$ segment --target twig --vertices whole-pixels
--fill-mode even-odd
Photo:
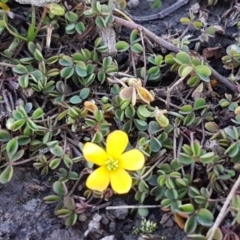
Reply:
[[[10,67],[11,68],[16,66],[16,65],[8,63],[2,62],[0,62],[0,66]]]
[[[80,181],[83,176],[89,173],[89,169],[85,168],[86,169],[83,169],[79,175],[78,179],[76,181],[73,186],[71,190],[69,191],[68,196],[71,196],[75,190],[78,185]]]
[[[225,212],[226,212],[229,205],[234,195],[240,184],[240,174],[237,180],[234,184],[226,200],[217,217],[213,226],[210,230],[210,235],[208,236],[208,240],[212,240],[214,236],[214,234],[217,229],[220,225],[225,216]]]
[[[149,208],[159,208],[162,206],[160,205],[138,205],[140,206],[132,205],[123,205],[119,206],[112,206],[106,207],[106,210],[111,210],[126,209],[134,209]]]
[[[39,22],[36,30],[35,32],[36,36],[40,30],[42,26],[42,24],[44,20],[44,19],[46,16],[48,9],[49,9],[48,6],[45,6],[43,10],[43,12]]]

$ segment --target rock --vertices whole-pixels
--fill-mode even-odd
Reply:
[[[34,6],[43,7],[51,3],[58,3],[62,0],[14,0],[17,2],[21,4],[29,4]]]
[[[100,222],[102,218],[101,215],[100,215],[96,213],[95,215],[94,213],[93,219],[89,222],[88,227],[89,228],[85,231],[84,236],[85,238],[96,239],[100,239],[101,236],[102,238],[103,233],[101,229],[100,228]]]
[[[139,0],[129,0],[127,4],[128,8],[131,9],[137,8],[139,4]]]
[[[113,235],[109,236],[107,236],[103,238],[99,239],[102,240],[115,240],[115,236]]]
[[[111,213],[116,219],[121,220],[125,219],[127,217],[128,213],[128,209],[124,208],[121,208],[121,206],[127,206],[127,204],[121,199],[116,199],[114,202],[113,206],[119,206],[119,209],[113,210],[112,209]]]

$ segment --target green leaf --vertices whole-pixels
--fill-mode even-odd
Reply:
[[[190,156],[186,154],[182,153],[180,153],[179,160],[180,163],[185,165],[189,165],[193,163],[194,163],[194,161],[193,157]]]
[[[43,110],[40,108],[37,109],[33,112],[32,117],[34,120],[41,118],[44,114]]]
[[[180,76],[181,77],[185,78],[186,77],[193,71],[193,67],[191,66],[185,65],[181,65],[178,70],[178,72]]]
[[[64,67],[60,72],[60,76],[63,78],[67,79],[71,77],[72,77],[72,76],[74,73],[74,68],[72,67]]]
[[[226,127],[224,130],[225,133],[230,137],[235,140],[238,140],[239,136],[238,132],[237,131],[233,131],[235,130],[230,127]]]
[[[59,181],[55,181],[57,182],[54,182],[53,187],[53,191],[57,194],[61,196],[66,196],[68,192],[68,190],[64,182]]]
[[[80,99],[85,99],[89,96],[90,92],[90,88],[84,88],[82,89],[81,90],[79,96],[82,98]]]
[[[177,54],[175,58],[174,58],[177,63],[181,65],[184,64],[191,64],[191,59],[190,55],[184,52],[181,52]]]
[[[159,124],[155,121],[151,121],[150,123],[149,121],[148,130],[149,134],[153,134],[159,131],[160,129],[160,128]]]
[[[61,199],[61,197],[57,195],[50,195],[43,198],[43,200],[47,203],[52,203],[59,202]]]
[[[145,105],[140,105],[137,110],[138,114],[139,114],[143,117],[147,118],[150,117],[151,113],[147,108],[147,106]]]
[[[62,5],[55,3],[50,3],[49,5],[48,3],[48,8],[51,14],[58,16],[63,16],[65,13],[65,9]]]
[[[191,145],[191,149],[193,153],[193,157],[199,157],[201,153],[201,146],[199,142],[200,141],[195,140],[194,141]]]
[[[190,114],[192,111],[192,105],[185,105],[181,107],[179,113],[182,114]]]
[[[207,82],[209,82],[209,77],[211,74],[212,73],[210,68],[208,66],[204,65],[200,65],[195,67],[197,75],[204,81]]]
[[[218,125],[214,122],[208,122],[204,124],[206,125],[205,126],[206,130],[212,133],[216,133],[219,129]]]
[[[143,48],[142,45],[138,44],[140,43],[136,43],[131,46],[131,51],[137,53],[142,53],[143,52]]]
[[[208,210],[203,208],[199,210],[197,216],[197,220],[202,226],[211,227],[213,224],[213,218],[214,220],[212,213]]]
[[[73,213],[73,211],[65,208],[61,209],[59,209],[55,211],[56,215],[61,218],[65,218],[69,216]]]
[[[200,156],[199,160],[203,163],[205,164],[212,163],[214,160],[215,154],[212,152],[210,152],[205,154],[201,156]]]
[[[65,18],[69,20],[71,22],[76,22],[78,19],[78,15],[75,13],[71,11],[65,13]]]
[[[71,214],[70,217],[69,215],[65,221],[65,225],[68,227],[72,226],[77,222],[78,216],[76,213]]]
[[[10,161],[13,162],[14,162],[22,158],[25,152],[25,151],[26,150],[22,149],[18,151],[11,157]]]
[[[28,128],[32,130],[33,131],[39,130],[38,129],[38,127],[32,120],[28,119],[27,124]]]
[[[139,208],[137,212],[138,212],[139,216],[143,217],[147,217],[149,213],[149,210],[146,208]]]
[[[148,126],[148,123],[145,121],[138,119],[134,119],[134,122],[138,130],[143,131],[147,130]]]
[[[159,152],[162,147],[162,144],[161,143],[157,138],[153,137],[150,139],[150,145],[152,152]]]
[[[190,19],[186,17],[182,17],[180,20],[181,23],[184,24],[189,24],[190,23]]]
[[[41,52],[37,49],[36,49],[34,53],[34,56],[36,60],[40,62],[43,61],[44,58],[43,57]]]
[[[224,154],[228,154],[232,159],[234,157],[238,154],[239,150],[239,144],[237,142],[233,142],[235,143],[232,143],[224,153]]]
[[[129,48],[129,44],[127,42],[123,41],[118,41],[115,46],[118,51],[120,52],[124,52],[128,50]]]
[[[197,224],[197,218],[193,215],[191,216],[187,219],[187,220],[185,224],[184,231],[188,233],[192,233],[196,230]]]
[[[15,121],[11,124],[9,129],[13,131],[16,131],[20,129],[26,122],[26,120],[25,119],[22,119]]]
[[[54,158],[54,160],[53,158],[49,164],[49,167],[52,169],[56,169],[59,165],[61,162],[61,158]]]
[[[215,239],[218,240],[222,240],[223,239],[223,235],[221,229],[219,228],[217,228],[214,233],[213,238],[215,240]],[[212,232],[212,228],[211,227],[207,233],[206,237],[207,237],[208,240],[210,238],[208,238],[210,234]]]
[[[17,138],[14,138],[10,140],[7,144],[6,148],[7,154],[10,160],[11,160],[12,156],[17,152],[18,148],[18,143]]]
[[[189,203],[189,204],[180,205],[179,207],[179,211],[187,214],[192,214],[195,210],[193,205]]]
[[[54,146],[49,148],[50,152],[56,156],[58,157],[62,157],[64,153],[62,147],[58,145],[56,145]]]
[[[72,96],[70,99],[70,102],[73,104],[78,104],[82,103],[82,99],[77,95],[74,95],[76,96]]]
[[[13,174],[14,170],[13,172],[13,167],[9,165],[9,167],[8,165],[0,175],[0,183],[4,184],[10,181],[11,181]]]
[[[69,209],[73,211],[75,208],[75,203],[73,198],[68,196],[66,196],[66,198],[65,196],[63,200],[64,206],[68,209]]]
[[[135,29],[131,32],[130,37],[130,43],[132,44],[138,42],[140,40],[141,40],[138,35],[138,31]]]
[[[28,74],[23,74],[25,75],[22,75],[18,77],[18,81],[19,85],[23,88],[27,88],[29,84],[29,78]]]
[[[14,68],[13,66],[13,71],[18,74],[27,74],[28,72],[27,68],[24,66],[20,64],[16,65]]]
[[[1,129],[0,130],[0,141],[5,142],[10,140],[11,139],[11,135],[10,134],[7,130]]]
[[[96,132],[93,137],[91,142],[95,143],[99,143],[102,142],[103,138],[103,136],[101,132]]]
[[[195,100],[194,104],[193,109],[196,110],[202,109],[206,107],[206,100],[203,98],[199,98]]]
[[[96,25],[100,28],[105,28],[106,26],[106,24],[103,17],[99,16],[97,16],[95,20]]]

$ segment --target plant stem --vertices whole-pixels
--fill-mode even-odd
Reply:
[[[237,180],[234,184],[229,194],[228,195],[226,200],[217,217],[212,228],[209,230],[210,234],[208,237],[208,240],[213,240],[213,239],[215,232],[220,225],[225,216],[225,212],[226,212],[229,205],[234,196],[235,193],[239,187],[240,183],[240,175],[239,175]]]

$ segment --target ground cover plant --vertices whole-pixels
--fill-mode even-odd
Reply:
[[[222,26],[208,23],[208,15],[195,3],[179,20],[182,26],[182,31],[174,35],[159,37],[139,23],[135,23],[126,11],[126,3],[122,1],[84,1],[51,3],[41,8],[20,5],[5,1],[0,2],[1,10],[0,17],[1,53],[0,57],[1,81],[1,115],[0,144],[1,148],[0,169],[0,183],[8,185],[12,179],[17,168],[31,166],[43,176],[51,178],[51,193],[44,197],[45,202],[54,206],[54,214],[63,220],[67,227],[73,226],[83,219],[86,213],[95,209],[103,212],[127,208],[131,210],[125,218],[141,218],[141,225],[131,230],[140,239],[152,239],[160,224],[149,219],[150,208],[172,217],[180,229],[185,232],[189,239],[204,240],[239,239],[240,207],[239,183],[240,155],[240,139],[239,74],[239,36],[222,51],[220,46],[209,47],[218,34],[225,34]],[[126,199],[127,205],[111,206],[111,201],[116,198]],[[225,71],[227,78],[215,69],[214,61],[218,62]],[[237,14],[233,4],[225,14]],[[23,16],[13,12],[16,7],[24,9]],[[239,31],[240,23],[232,17],[233,26]],[[217,1],[207,1],[208,7],[217,7]],[[153,1],[152,7],[161,7],[161,1]]]

